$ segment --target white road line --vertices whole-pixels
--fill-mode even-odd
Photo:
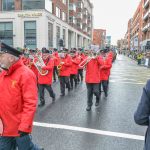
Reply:
[[[113,132],[100,130],[93,129],[80,127],[72,126],[57,124],[42,123],[38,122],[34,122],[34,126],[49,128],[61,129],[75,131],[90,133],[101,135],[115,137],[129,139],[135,140],[139,140],[143,141],[144,140],[144,136],[135,135],[122,133],[117,132]]]
[[[117,83],[128,84],[132,84],[145,85],[146,83],[147,82],[143,83],[145,82],[126,82],[119,80],[110,80],[111,83]]]

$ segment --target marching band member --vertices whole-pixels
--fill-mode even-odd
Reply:
[[[98,106],[99,105],[100,97],[99,86],[100,80],[100,76],[99,67],[103,65],[103,61],[101,56],[96,56],[92,58],[92,56],[90,56],[91,58],[89,62],[87,63],[86,68],[86,73],[85,80],[87,88],[87,95],[88,99],[87,102],[87,106],[86,110],[89,111],[90,111],[93,104],[93,93],[96,97],[96,101],[95,106]],[[92,52],[88,53],[91,55]]]
[[[71,89],[73,89],[73,79],[75,83],[75,88],[77,85],[77,80],[78,68],[80,61],[79,57],[76,55],[76,51],[75,50],[71,50],[73,51],[70,51],[70,53],[72,61],[71,69],[70,76],[70,81]]]
[[[70,84],[69,80],[70,74],[70,67],[72,63],[71,60],[70,56],[66,53],[68,53],[68,49],[64,49],[60,55],[60,63],[58,67],[59,69],[60,67],[59,71],[59,75],[60,85],[61,95],[59,96],[65,96],[65,84],[68,89],[69,92],[70,90]]]
[[[108,81],[110,74],[110,70],[112,66],[112,61],[111,57],[108,56],[104,50],[101,50],[101,55],[103,58],[103,64],[100,68],[100,86],[99,84],[100,88],[100,93],[101,91],[101,87],[102,85],[104,92],[106,98],[108,95]]]
[[[54,82],[56,82],[56,73],[57,75],[58,77],[58,72],[57,67],[59,64],[59,60],[60,62],[58,52],[56,48],[54,48],[54,54],[53,52],[54,60],[54,64],[53,77]]]
[[[36,78],[34,74],[29,68],[24,65],[21,58],[20,59],[21,52],[3,43],[1,43],[0,58],[0,65],[3,70],[0,76],[0,121],[2,121],[3,129],[3,130],[0,134],[0,150],[5,150],[16,149],[21,150],[33,149],[42,150],[35,145],[34,145],[31,139],[30,133],[32,132],[32,127],[34,116],[36,110],[36,106],[38,98],[37,87]]]
[[[77,79],[79,83],[81,81],[82,83],[83,79],[83,67],[80,67],[79,65],[78,72]],[[80,59],[80,63],[86,59],[86,56],[85,56],[83,51],[82,50],[81,48],[79,51],[79,56],[78,56]]]
[[[45,65],[46,66],[42,67],[42,70],[48,71],[49,72],[45,75],[40,75],[42,74],[38,73],[38,84],[39,90],[40,100],[40,104],[37,106],[41,107],[39,106],[43,106],[45,105],[44,92],[44,88],[45,90],[46,88],[49,93],[50,97],[52,97],[52,102],[56,101],[55,100],[55,93],[54,93],[51,85],[52,83],[53,70],[54,66],[54,60],[52,58],[52,51],[47,50],[46,48],[42,48],[42,52],[43,56],[42,55]]]

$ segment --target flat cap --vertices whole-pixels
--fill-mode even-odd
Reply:
[[[17,57],[18,57],[23,54],[21,53],[23,52],[21,52],[14,48],[2,42],[1,44],[0,42],[0,52],[1,54],[6,53],[8,53]]]

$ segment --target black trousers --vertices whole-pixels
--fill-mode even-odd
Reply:
[[[55,82],[56,80],[56,73],[58,77],[58,73],[57,66],[54,66],[53,71],[53,78]]]
[[[99,83],[86,83],[87,89],[87,99],[88,97],[87,104],[88,106],[92,106],[93,104],[93,95],[97,96],[96,97],[96,102],[100,103],[99,102],[100,98]]]
[[[44,91],[46,88],[49,93],[50,97],[55,98],[55,93],[54,93],[52,88],[51,85],[45,84],[40,84],[38,85],[39,89],[39,93],[40,99],[41,102],[45,102],[44,95],[45,92]]]
[[[75,84],[75,88],[77,85],[77,75],[73,74],[71,74],[70,77],[70,84],[72,89],[74,84],[73,85],[73,80]]]
[[[69,91],[70,89],[70,87],[69,76],[60,76],[59,78],[60,82],[60,86],[61,94],[65,94],[65,87],[68,88]],[[65,85],[66,85],[67,86],[65,86]]]
[[[83,69],[80,69],[78,70],[77,81],[80,82],[80,77],[82,82],[83,80]]]
[[[102,83],[99,84],[99,89],[101,92],[101,85],[103,88],[103,90],[106,96],[108,92],[108,80],[104,80],[100,82]]]

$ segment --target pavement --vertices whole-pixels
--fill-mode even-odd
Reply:
[[[142,127],[135,124],[133,116],[139,102],[143,87],[146,82],[150,77],[150,70],[144,67],[136,65],[136,62],[125,56],[118,55],[116,60],[113,65],[110,78],[109,92],[107,98],[104,97],[103,92],[101,97],[100,106],[98,107],[93,106],[91,112],[87,112],[86,109],[87,93],[86,86],[84,82],[79,84],[78,87],[69,93],[66,93],[66,97],[60,97],[60,89],[58,81],[53,84],[53,89],[57,95],[55,103],[52,103],[52,99],[48,95],[47,91],[45,92],[46,104],[43,108],[38,108],[35,116],[33,132],[32,134],[34,142],[41,146],[46,150],[142,150],[144,143],[144,136],[146,127]]]

